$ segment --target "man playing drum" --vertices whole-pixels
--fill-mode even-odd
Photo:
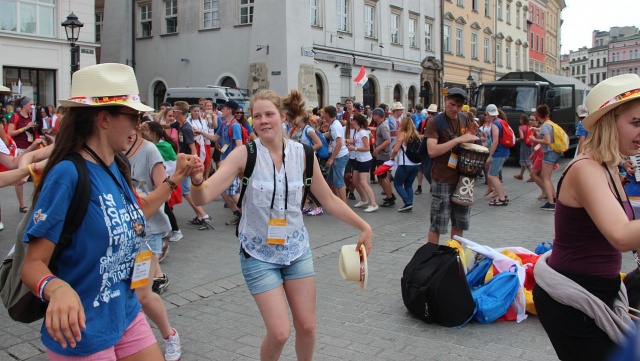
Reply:
[[[435,160],[431,172],[432,180],[431,189],[432,199],[430,219],[431,224],[428,235],[428,241],[435,244],[439,243],[440,234],[446,234],[450,218],[452,223],[450,231],[451,238],[455,235],[463,236],[463,231],[469,229],[470,217],[470,207],[451,203],[451,197],[457,185],[460,175],[456,169],[458,156],[457,147],[462,143],[472,143],[479,139],[475,134],[465,134],[466,121],[459,112],[467,98],[467,94],[463,89],[453,88],[449,90],[444,104],[445,108],[444,112],[434,117],[434,121],[427,122],[425,133],[429,156]],[[436,126],[443,123],[444,127]]]

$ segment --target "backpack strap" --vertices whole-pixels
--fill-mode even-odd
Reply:
[[[50,259],[49,267],[55,275],[57,272],[57,263],[60,257],[62,250],[67,247],[72,243],[72,236],[82,223],[90,202],[91,186],[89,171],[84,159],[78,152],[68,154],[65,158],[73,163],[78,173],[78,179],[75,190],[66,214],[62,232],[59,240]]]
[[[253,172],[255,165],[257,157],[257,147],[255,141],[252,141],[244,145],[247,149],[247,159],[241,182],[242,184],[240,193],[237,204],[237,208],[241,208],[243,198],[250,178]]]
[[[314,171],[314,158],[315,154],[312,147],[307,145],[303,144],[305,155],[305,161],[304,184],[304,188],[303,197],[301,203],[301,210],[304,206],[304,204],[309,192],[312,183],[312,179]]]

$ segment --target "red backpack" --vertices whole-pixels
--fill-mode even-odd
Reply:
[[[242,144],[246,144],[248,143],[250,138],[249,137],[248,130],[241,124],[240,123],[242,134]],[[233,132],[232,128],[233,124],[238,123],[237,119],[234,118],[229,124],[228,129],[229,137],[232,142],[233,140]]]
[[[499,139],[499,143],[505,147],[508,148],[514,147],[516,142],[516,138],[514,133],[512,129],[509,125],[507,121],[502,119],[497,118],[494,122],[499,122],[502,127],[502,135]]]
[[[524,137],[523,141],[525,145],[530,146],[534,145],[530,138],[533,136],[535,136],[534,132],[531,126],[526,126],[526,130],[527,131],[523,132]]]

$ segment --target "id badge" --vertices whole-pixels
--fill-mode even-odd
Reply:
[[[28,142],[31,143],[34,141],[34,137],[32,133],[30,132],[24,132],[26,133]]]
[[[148,251],[139,252],[136,257],[132,276],[131,285],[131,289],[135,289],[144,286],[148,284],[149,280],[150,269],[152,256],[152,250],[146,250]]]
[[[452,152],[448,161],[448,167],[455,169],[457,168],[458,159],[458,155],[453,153]]]
[[[221,149],[221,153],[225,153],[229,146],[229,144],[224,144]]]
[[[268,225],[268,230],[267,243],[275,245],[284,245],[286,242],[286,227],[287,223],[285,218],[270,218]]]

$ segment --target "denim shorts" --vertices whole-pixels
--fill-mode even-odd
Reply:
[[[337,189],[345,187],[344,178],[345,168],[349,159],[349,155],[347,154],[339,158],[335,158],[330,168],[327,181],[329,185],[333,185]]]
[[[182,190],[182,195],[188,195],[190,194],[190,190],[191,180],[190,176],[186,176],[181,182]]]
[[[557,164],[562,154],[556,152],[552,150],[550,150],[544,153],[543,162],[545,163],[554,165]]]
[[[508,157],[506,156],[504,157],[492,157],[491,160],[489,171],[489,175],[494,176],[498,176],[498,175],[502,168]]]
[[[246,284],[251,294],[254,295],[268,291],[276,288],[283,284],[283,281],[288,280],[300,279],[310,277],[315,275],[311,250],[309,249],[289,265],[282,265],[264,262],[246,255],[243,249],[240,250],[241,267]]]
[[[162,238],[163,234],[150,234],[152,235],[147,235],[144,239],[144,240],[149,246],[149,247],[154,254],[161,254],[162,252]],[[146,251],[146,246],[145,248],[144,244],[140,251]]]

